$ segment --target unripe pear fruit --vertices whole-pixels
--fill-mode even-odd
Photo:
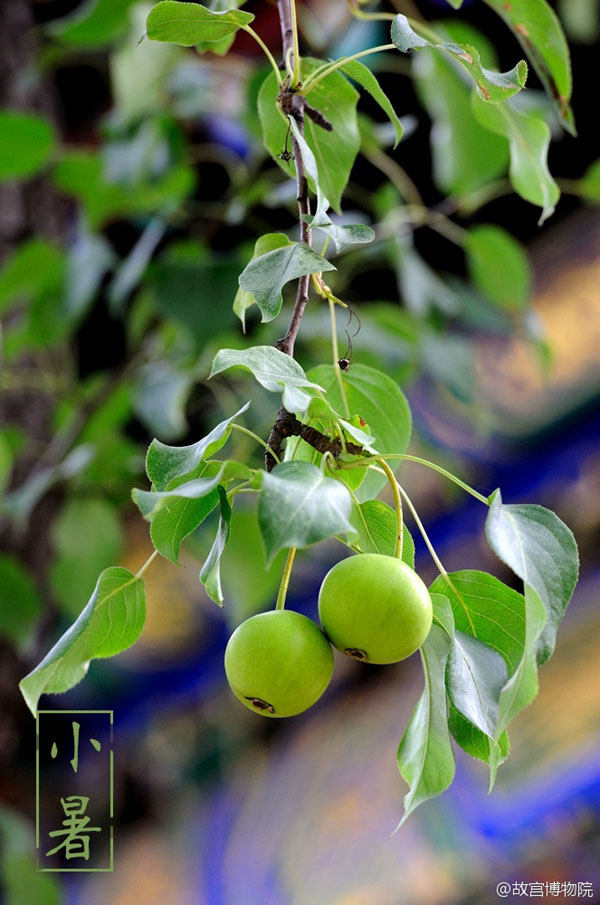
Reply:
[[[319,613],[322,626],[333,645],[341,651],[357,659],[377,664],[389,664],[405,659],[417,650],[426,639],[432,625],[432,603],[427,587],[421,579],[407,564],[396,558],[380,554],[360,554],[341,560],[326,575],[319,593]]]
[[[243,622],[230,637],[225,654],[225,670],[231,690],[246,707],[267,717],[283,717],[296,715],[306,710],[320,698],[329,684],[333,670],[333,654],[330,644],[317,624],[302,614],[282,609],[256,615]]]

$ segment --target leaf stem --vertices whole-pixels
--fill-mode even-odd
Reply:
[[[297,16],[295,0],[289,0],[290,3],[291,19],[293,34],[293,56],[292,79],[289,87],[296,87],[300,79],[300,63],[299,40],[298,33]]]
[[[141,567],[135,576],[136,579],[141,578],[145,572],[151,564],[159,554],[157,550],[155,550]]]
[[[338,365],[339,355],[339,351],[337,339],[335,311],[335,304],[332,298],[328,298],[328,302],[330,314],[331,337],[333,356],[333,366],[342,400],[346,418],[350,419],[350,410],[340,369]]]
[[[344,464],[340,463],[342,468],[362,467],[370,462],[373,462],[385,459],[411,461],[429,468],[439,473],[481,502],[488,506],[490,505],[489,498],[484,496],[447,470],[433,462],[419,457],[406,454],[386,454],[374,456],[366,456],[356,462]]]
[[[394,554],[395,558],[401,559],[403,547],[403,517],[402,502],[399,490],[399,485],[395,478],[393,472],[385,460],[381,459],[381,466],[387,477],[393,493],[395,506],[396,520],[396,536]]]
[[[282,84],[282,78],[277,64],[269,49],[260,36],[248,25],[243,26],[243,30],[250,34],[263,51],[270,63],[274,71],[279,86]]]
[[[315,73],[308,77],[302,88],[302,94],[306,96],[320,81],[336,70],[342,67],[347,63],[365,56],[389,50],[394,50],[397,48],[391,43],[370,48],[349,56],[341,58],[324,68],[320,68],[315,77]]]
[[[297,548],[291,546],[289,549],[287,558],[282,577],[277,599],[276,608],[278,610],[284,609],[289,583]]]
[[[236,430],[252,438],[257,442],[262,445],[265,450],[270,453],[275,460],[276,464],[280,464],[280,458],[270,446],[259,436],[250,430],[241,425],[232,422],[231,428]]]

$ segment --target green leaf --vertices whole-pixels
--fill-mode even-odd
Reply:
[[[475,119],[471,106],[471,90],[453,61],[443,54],[417,54],[414,60],[415,88],[421,101],[433,122],[430,139],[433,161],[433,177],[436,184],[445,194],[468,194],[504,175],[508,166],[509,156],[507,144],[501,137],[487,130]]]
[[[357,505],[353,504],[350,516],[350,522],[358,537],[358,547],[362,553],[377,553],[390,556],[394,556],[396,537],[396,514],[392,507],[380,500],[370,500]],[[405,524],[403,530],[402,560],[414,569],[415,555],[414,542]]]
[[[0,271],[0,312],[6,309],[16,301],[24,300],[31,301],[47,292],[60,292],[64,274],[64,255],[58,248],[46,240],[34,238],[19,244],[5,260]]]
[[[78,6],[73,13],[51,22],[45,27],[53,36],[58,37],[61,43],[77,47],[92,48],[103,47],[112,43],[127,30],[129,23],[129,11],[135,0],[90,0]]]
[[[200,464],[211,458],[222,448],[229,438],[232,423],[249,408],[250,403],[246,403],[232,416],[222,421],[206,436],[194,444],[178,447],[165,445],[155,438],[148,448],[146,459],[146,473],[156,491],[164,491],[173,486],[175,481],[180,482],[195,474]]]
[[[81,610],[81,601],[87,599],[93,590],[98,574],[120,558],[123,544],[123,533],[116,508],[101,497],[70,498],[66,501],[51,528],[50,535],[55,554],[50,570],[50,580],[53,592],[65,610],[76,616]],[[93,526],[93,530],[87,530],[89,526]]]
[[[263,322],[271,321],[279,314],[283,302],[282,289],[287,283],[304,275],[337,269],[329,261],[316,253],[307,244],[295,242],[275,249],[251,261],[240,275],[239,284],[242,289],[252,294],[261,312]]]
[[[147,20],[147,35],[152,40],[174,43],[185,46],[218,43],[232,35],[240,28],[255,20],[253,14],[234,9],[215,12],[197,3],[181,2],[174,0],[163,0],[150,11]]]
[[[33,114],[18,111],[0,110],[0,182],[17,179],[26,179],[41,171],[49,161],[54,150],[56,142],[56,136],[52,123],[41,117]]]
[[[449,714],[448,723],[450,731],[454,739],[467,754],[482,761],[490,767],[490,793],[494,786],[498,768],[507,758],[510,751],[510,741],[506,729],[502,732],[497,741],[482,732],[460,714],[451,704]]]
[[[90,228],[95,229],[112,219],[128,215],[160,212],[169,213],[195,188],[195,175],[192,168],[184,165],[174,167],[159,179],[145,181],[133,188],[109,181],[104,172],[103,162],[99,155],[90,151],[73,151],[65,154],[53,171],[53,179],[59,189],[78,198],[82,203]]]
[[[161,555],[178,565],[180,547],[183,540],[197,528],[214,509],[219,502],[219,489],[217,485],[204,496],[197,498],[171,498],[167,506],[158,509],[151,517],[150,535],[155,548]],[[194,477],[206,479],[214,477],[219,473],[220,467],[218,463],[208,463],[202,462],[194,472]],[[174,486],[179,482],[175,481]]]
[[[508,748],[508,735],[503,731],[499,740],[495,740],[495,730],[499,716],[499,700],[507,675],[507,668],[503,657],[486,644],[471,635],[455,630],[455,622],[450,601],[447,596],[437,593],[431,593],[435,622],[444,629],[451,641],[451,647],[446,670],[445,679],[450,701],[449,728],[455,738],[468,753],[482,760],[490,766],[490,792],[494,785],[498,767],[506,757],[502,752]]]
[[[156,514],[165,508],[169,509],[172,502],[178,499],[185,499],[198,500],[208,495],[220,485],[236,478],[249,479],[255,473],[243,463],[231,460],[218,463],[219,467],[217,473],[211,476],[198,477],[172,487],[164,491],[145,491],[134,487],[131,496],[145,519],[151,521],[155,518]]]
[[[112,566],[100,575],[92,596],[76,621],[59,640],[45,657],[18,685],[29,708],[35,716],[40,695],[44,693],[58,693],[66,691],[83,679],[87,673],[91,659],[110,657],[122,652],[136,641],[142,630],[145,618],[145,596],[143,580],[124,568]]]
[[[509,310],[521,310],[528,304],[531,292],[532,274],[530,263],[523,246],[501,227],[486,224],[474,227],[467,234],[465,248],[470,276],[477,288],[489,299],[500,307]]]
[[[494,738],[499,716],[499,701],[501,692],[507,678],[507,666],[502,656],[483,642],[469,634],[455,630],[447,664],[446,681],[449,698],[456,709],[472,724],[491,738]]]
[[[257,507],[253,505],[242,506],[242,498],[237,498],[231,524],[231,535],[221,560],[224,593],[227,599],[226,617],[229,627],[233,629],[248,617],[270,606],[276,597],[285,560],[284,550],[275,558],[268,570],[266,566],[265,554],[258,523]]]
[[[251,260],[252,261],[278,248],[282,248],[291,244],[289,239],[284,233],[270,233],[262,236],[256,241],[253,254]],[[245,318],[246,310],[256,303],[255,298],[252,293],[239,287],[233,301],[233,311],[239,317],[244,333],[246,327]]]
[[[319,385],[309,380],[300,365],[291,357],[270,346],[256,346],[245,350],[221,349],[215,357],[209,378],[230,368],[238,366],[250,371],[258,382],[270,392],[283,393],[283,405],[287,411],[300,414],[306,411],[313,397],[304,390],[322,390]]]
[[[539,597],[546,611],[547,621],[539,642],[537,653],[539,666],[545,662],[553,653],[558,628],[573,593],[578,577],[578,552],[575,539],[570,529],[551,511],[541,506],[528,504],[503,505],[499,490],[494,496],[486,522],[486,535],[491,548],[525,583],[533,589]]]
[[[524,113],[507,103],[494,105],[484,104],[474,93],[472,99],[473,111],[480,124],[494,133],[501,135],[508,140],[510,151],[510,164],[509,173],[512,186],[519,195],[531,203],[542,207],[541,224],[553,213],[560,196],[560,191],[548,169],[547,158],[551,137],[550,129],[546,122],[537,116]]]
[[[404,814],[397,828],[403,824],[412,811],[424,802],[440,794],[450,786],[454,777],[455,763],[447,721],[446,691],[444,684],[444,674],[449,653],[450,641],[444,630],[433,624],[429,636],[420,650],[425,679],[425,689],[412,715],[399,746],[397,757],[399,771],[411,788],[404,798]]]
[[[562,125],[572,134],[576,134],[573,114],[569,104],[572,90],[572,83],[569,48],[558,17],[546,0],[512,0],[508,3],[503,0],[484,0],[488,5],[506,22],[528,56],[553,103]]]
[[[349,531],[354,534],[350,521],[351,501],[349,493],[343,484],[325,476],[319,468],[307,462],[283,462],[270,473],[265,473],[258,508],[259,524],[267,557],[267,564],[270,564],[277,552],[283,548],[296,547],[305,547],[322,540]]]
[[[310,104],[324,114],[333,126],[333,131],[327,131],[306,117],[305,124],[305,137],[316,159],[322,190],[336,211],[340,211],[342,194],[345,188],[360,145],[356,111],[358,93],[337,70],[325,77],[309,94]],[[287,124],[277,107],[278,86],[274,73],[270,73],[261,86],[258,97],[258,109],[266,148],[288,177],[296,174],[293,161],[288,163],[281,160],[280,156],[286,145]],[[302,71],[304,79],[322,63],[320,59],[302,58]]]
[[[403,453],[407,448],[411,431],[411,415],[407,401],[399,386],[387,374],[365,365],[356,364],[342,374],[342,381],[351,415],[357,414],[366,421],[375,440],[374,445],[380,454],[393,453]],[[309,372],[308,377],[320,385],[326,392],[328,401],[335,410],[344,411],[344,404],[340,391],[337,377],[333,365],[320,365]],[[370,472],[365,479],[358,492],[359,499],[363,500],[373,498],[385,484],[385,478]]]
[[[358,60],[350,60],[340,67],[340,69],[369,93],[389,118],[394,128],[396,139],[394,147],[400,142],[403,136],[403,126],[390,100],[381,88],[377,79],[370,69]]]
[[[497,103],[505,100],[518,92],[524,87],[527,75],[527,64],[523,59],[511,70],[505,73],[495,72],[482,67],[478,50],[470,44],[442,43],[433,43],[419,36],[411,27],[405,15],[397,15],[392,23],[391,36],[393,42],[400,51],[405,52],[429,47],[445,52],[463,65],[473,79],[479,96],[486,102]]]
[[[597,160],[591,164],[582,177],[577,183],[577,190],[580,195],[587,200],[594,202],[600,202],[600,160]]]
[[[540,637],[546,621],[546,613],[545,608],[538,594],[527,582],[525,588],[526,614],[525,646],[522,658],[517,669],[510,677],[503,689],[500,698],[499,716],[496,737],[503,731],[511,720],[522,710],[531,703],[538,691],[537,663],[537,652],[540,642]]]
[[[64,905],[65,899],[62,888],[51,873],[36,869],[34,827],[21,813],[2,803],[0,809],[0,882],[2,887],[4,905]]]
[[[313,228],[319,229],[332,238],[339,253],[351,245],[370,243],[375,237],[375,233],[370,227],[360,224],[346,226],[334,224],[327,212],[331,205],[324,194],[320,184],[318,170],[315,157],[300,131],[296,122],[293,117],[289,116],[290,129],[293,133],[300,150],[305,169],[317,193],[317,209],[314,216],[303,215],[303,219]]]
[[[219,521],[215,540],[200,573],[200,581],[204,584],[208,597],[220,606],[223,606],[224,599],[222,590],[220,569],[221,559],[230,535],[232,509],[227,498],[227,494],[223,487],[219,485],[218,490],[220,509]]]
[[[40,594],[32,577],[15,557],[7,554],[0,554],[0,586],[2,590],[2,606],[0,606],[0,636],[7,638],[18,646],[27,641],[40,612],[41,604]]]
[[[493,576],[476,570],[465,570],[448,574],[449,581],[440,575],[430,587],[431,594],[445,595],[450,602],[456,627],[460,631],[473,635],[503,656],[510,674],[514,673],[521,660],[525,643],[525,601],[523,596],[507,586]]]

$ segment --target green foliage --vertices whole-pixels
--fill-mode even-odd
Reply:
[[[467,330],[492,329],[505,333],[525,329],[533,275],[524,249],[508,232],[478,216],[475,226],[457,224],[493,199],[507,170],[515,192],[550,217],[561,193],[548,168],[551,104],[565,129],[572,132],[570,56],[558,20],[545,0],[487,1],[513,31],[547,90],[549,103],[521,94],[527,75],[526,61],[499,73],[493,45],[465,22],[419,23],[399,14],[392,22],[392,42],[401,52],[411,52],[418,95],[432,122],[433,181],[448,197],[430,210],[409,175],[388,150],[403,140],[403,122],[372,70],[357,59],[322,60],[266,47],[238,0],[217,0],[208,6],[164,0],[148,12],[146,37],[161,44],[136,46],[137,14],[126,1],[95,0],[50,28],[61,50],[101,48],[130,32],[109,59],[118,110],[104,120],[97,148],[62,149],[51,125],[36,115],[1,111],[0,179],[26,179],[52,167],[53,187],[70,197],[77,209],[68,243],[28,237],[7,258],[0,273],[0,295],[8,385],[22,362],[51,349],[54,359],[68,358],[64,373],[43,375],[57,384],[49,411],[57,435],[27,479],[4,496],[1,515],[21,529],[47,491],[60,484],[66,499],[51,529],[53,560],[48,570],[49,589],[64,609],[75,613],[93,592],[75,622],[19,686],[33,714],[41,694],[64,692],[85,677],[91,659],[115,655],[137,640],[144,623],[144,571],[157,553],[178,564],[182,543],[208,551],[198,577],[218,606],[232,598],[231,624],[272,604],[283,567],[277,607],[283,607],[295,551],[334,538],[358,555],[399,556],[406,565],[390,564],[416,584],[413,538],[402,522],[401,495],[412,505],[394,477],[410,441],[411,413],[398,379],[423,372],[468,404],[474,390]],[[487,573],[468,570],[440,574],[430,588],[435,623],[421,650],[425,688],[400,742],[397,765],[409,785],[403,818],[449,786],[455,774],[452,741],[489,766],[491,786],[510,749],[507,726],[538,692],[538,669],[553,652],[559,625],[577,582],[577,549],[572,534],[554,513],[535,505],[503,505],[499,492],[488,499],[436,464],[420,460],[489,506],[486,532],[491,549],[524,583],[523,595]],[[240,117],[251,136],[243,154],[214,148],[196,127],[205,113],[221,113],[222,73],[212,57],[226,55],[240,29],[258,41],[272,69],[258,69],[242,83],[250,98]],[[167,445],[187,431],[186,405],[213,359],[209,377],[227,374],[246,399],[246,371],[257,381],[253,431],[237,423],[248,403],[191,445]],[[77,383],[74,333],[101,295],[125,338],[127,359],[115,384],[102,372]],[[137,575],[117,565],[123,542],[118,511],[142,465],[126,429],[134,416],[160,438],[151,442],[146,458],[147,488],[133,489],[133,499],[149,526],[155,551]],[[364,260],[366,268],[388,267],[396,278],[403,309],[387,298],[368,307],[360,334],[341,357],[335,315]],[[3,593],[20,607],[2,607],[1,633],[25,649],[40,610],[40,592],[19,560],[0,558]],[[442,276],[412,240],[413,230],[432,227],[464,251],[470,281]],[[297,304],[286,336],[278,325],[287,284],[309,276],[310,301],[297,344],[308,362],[320,361],[329,306],[332,354],[307,372],[290,354],[304,310]],[[393,183],[371,193],[353,182],[346,196],[362,210],[339,217],[358,151]],[[320,247],[270,230],[270,221],[286,223],[298,200],[301,225],[335,244],[335,267]],[[19,439],[0,433],[0,486],[18,474]],[[204,160],[225,172],[228,186],[215,202],[204,202]],[[600,199],[598,163],[570,187],[594,203]],[[358,86],[390,119],[384,126],[357,115]],[[255,304],[262,320],[247,348],[233,328]],[[245,454],[245,443],[272,444],[265,470]],[[224,377],[210,385],[220,406],[233,411]],[[306,175],[311,204],[295,184],[296,166]],[[398,511],[376,498],[388,480]],[[242,240],[234,250],[226,237],[239,227]],[[333,291],[321,278],[331,271]],[[120,248],[119,234],[133,237]]]
[[[503,560],[524,582],[527,605],[529,610],[529,590],[535,591],[536,597],[532,597],[533,609],[537,608],[538,596],[546,611],[546,624],[538,645],[538,664],[542,664],[550,657],[554,649],[557,629],[571,599],[578,577],[578,554],[576,542],[570,529],[551,511],[541,506],[528,504],[504,505],[499,490],[493,498],[486,523],[486,532],[489,544],[499,558]]]
[[[516,192],[527,201],[542,207],[541,224],[553,213],[561,193],[548,168],[547,158],[551,135],[548,125],[539,117],[521,112],[508,103],[493,105],[483,103],[479,98],[473,95],[472,100],[474,114],[481,125],[508,140],[510,151],[510,167],[509,172],[512,185]]]
[[[350,521],[357,535],[356,543],[361,553],[377,553],[393,557],[395,549],[397,525],[395,512],[390,506],[380,500],[368,500],[362,503],[354,504],[350,515]],[[413,568],[415,564],[415,553],[414,542],[406,525],[403,526],[401,557],[403,561]]]
[[[444,676],[450,648],[449,638],[438,625],[433,625],[428,638],[421,649],[421,656],[425,679],[425,688],[402,737],[397,754],[398,769],[410,788],[404,799],[404,814],[397,828],[401,827],[407,818],[420,804],[440,794],[450,786],[454,777],[455,765],[446,712],[446,696],[444,686]]]
[[[291,243],[277,248],[252,260],[241,274],[239,280],[240,288],[252,295],[261,312],[263,322],[272,320],[279,314],[283,302],[282,289],[287,283],[304,275],[334,270],[335,266],[303,243]]]
[[[386,374],[364,365],[356,364],[341,376],[350,415],[358,414],[367,423],[374,438],[374,445],[380,454],[403,453],[407,448],[411,431],[411,414],[405,397],[398,385]],[[309,371],[307,376],[323,388],[331,405],[337,410],[344,410],[344,402],[333,366],[321,365]],[[385,478],[370,472],[357,492],[360,500],[370,499],[385,485]]]
[[[257,381],[268,391],[282,394],[283,405],[288,411],[302,414],[308,408],[312,397],[305,390],[320,390],[321,386],[309,380],[300,365],[291,357],[270,346],[257,346],[241,351],[230,349],[220,349],[213,362],[210,378],[233,367],[240,367],[251,372]]]
[[[287,547],[305,547],[335,535],[349,532],[354,535],[354,530],[350,522],[351,499],[344,485],[326,476],[316,466],[303,462],[284,462],[270,473],[263,476],[262,487],[258,508],[259,523],[267,557],[268,565],[280,549]]]
[[[19,646],[26,642],[37,619],[41,608],[41,600],[39,591],[33,579],[16,558],[2,553],[0,557],[0,585],[2,589],[2,598],[3,604],[0,608],[0,635],[11,640]]]
[[[465,247],[470,274],[474,283],[486,297],[502,308],[520,310],[528,304],[531,289],[532,275],[529,261],[523,248],[509,233],[497,226],[490,224],[476,227],[469,232]]]
[[[40,694],[55,693],[66,691],[83,679],[93,658],[114,656],[132,645],[141,634],[145,618],[145,593],[143,580],[123,567],[112,567],[101,573],[91,598],[76,621],[63,635],[46,656],[18,685],[31,711],[35,715]]]
[[[348,181],[360,144],[356,112],[358,93],[339,72],[332,72],[317,83],[309,94],[310,104],[324,115],[333,126],[332,131],[327,131],[308,118],[305,123],[305,138],[314,155],[319,171],[321,188],[335,210],[340,212],[342,195]],[[270,73],[262,84],[258,97],[258,111],[262,127],[265,145],[275,161],[284,169],[287,175],[294,174],[295,168],[292,162],[286,163],[279,158],[285,146],[287,126],[277,107],[276,101],[278,90],[275,74]],[[302,60],[303,78],[307,77],[317,69],[321,61],[307,57]]]
[[[200,44],[220,44],[223,40],[233,36],[238,29],[252,22],[255,18],[253,14],[234,9],[216,12],[196,3],[192,4],[175,0],[163,0],[151,9],[147,22],[147,35],[152,40],[174,43],[189,47]]]
[[[571,134],[575,134],[575,125],[569,102],[572,90],[572,80],[568,46],[558,17],[546,0],[513,0],[509,3],[498,0],[484,0],[508,24],[529,58],[553,102],[562,124]]]
[[[433,43],[419,36],[411,27],[405,15],[399,15],[393,20],[391,34],[393,42],[400,51],[407,52],[424,48],[432,48],[442,51],[461,63],[473,80],[479,97],[485,102],[496,103],[506,100],[518,92],[524,87],[527,76],[527,64],[522,60],[511,70],[505,73],[499,73],[483,68],[478,50],[474,46],[442,42]]]
[[[46,119],[32,114],[15,111],[0,110],[0,134],[2,138],[0,145],[0,182],[9,180],[29,178],[43,169],[50,159],[55,147],[56,138],[53,126]]]
[[[123,545],[123,537],[120,522],[114,506],[101,497],[73,498],[66,501],[51,529],[51,535],[55,556],[50,573],[50,579],[53,592],[63,608],[71,615],[76,616],[81,608],[81,601],[89,597],[94,587],[98,574],[120,558]]]

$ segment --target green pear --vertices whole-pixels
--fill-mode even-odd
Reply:
[[[243,622],[230,637],[225,654],[225,670],[231,690],[245,706],[254,711],[268,717],[283,717],[296,715],[306,710],[318,700],[327,688],[333,672],[333,654],[330,644],[317,624],[305,616],[295,612],[282,609],[256,615]]]
[[[341,651],[357,659],[377,664],[389,664],[405,659],[417,650],[426,639],[432,625],[432,603],[427,587],[418,575],[405,563],[396,558],[379,554],[360,554],[340,561],[328,572],[321,586],[319,597],[319,615],[323,628],[333,645]]]

